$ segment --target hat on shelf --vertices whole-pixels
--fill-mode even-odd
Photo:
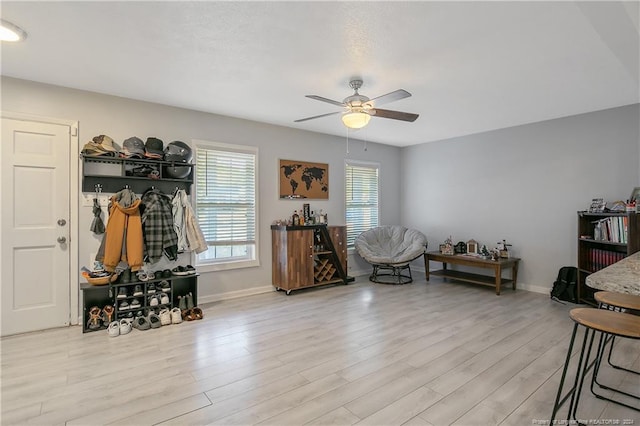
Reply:
[[[142,140],[134,136],[125,140],[123,143],[123,148],[120,152],[120,155],[125,158],[144,158],[145,152],[145,146]]]
[[[83,154],[89,156],[115,156],[119,149],[117,145],[110,136],[103,135],[99,135],[94,137],[91,141],[85,144],[81,152]]]
[[[164,146],[163,141],[157,138],[153,137],[148,137],[145,146],[145,157],[152,159],[162,159],[164,155]]]

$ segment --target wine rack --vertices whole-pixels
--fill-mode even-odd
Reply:
[[[317,284],[321,284],[328,281],[332,280],[337,270],[333,265],[328,258],[318,258],[315,260],[314,271],[314,282]]]

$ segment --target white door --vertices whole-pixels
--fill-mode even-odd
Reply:
[[[70,204],[69,200],[70,182],[69,160],[70,140],[70,126],[19,120],[2,117],[2,139],[0,143],[0,213],[1,229],[0,238],[1,336],[68,325],[70,321],[70,265],[69,234]]]

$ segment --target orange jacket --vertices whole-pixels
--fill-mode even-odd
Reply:
[[[106,228],[104,248],[104,258],[103,263],[105,270],[113,272],[121,260],[127,262],[133,272],[140,270],[143,265],[143,239],[141,219],[139,208],[141,201],[140,199],[135,200],[130,207],[123,207],[116,200],[115,194],[111,199],[109,220]]]

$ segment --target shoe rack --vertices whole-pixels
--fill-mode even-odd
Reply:
[[[157,311],[163,308],[171,309],[178,306],[179,298],[191,293],[193,297],[193,302],[197,307],[197,282],[199,274],[173,276],[167,278],[157,278],[146,281],[133,281],[125,283],[118,282],[105,285],[92,285],[88,283],[81,283],[83,310],[83,333],[106,330],[109,322],[103,321],[100,327],[95,330],[88,326],[91,316],[89,312],[92,307],[97,306],[102,311],[105,306],[114,306],[113,321],[123,318],[134,318],[138,312],[142,311],[143,316],[147,315],[150,309]],[[167,294],[170,302],[151,306],[150,299],[154,295],[159,297],[163,293]],[[140,307],[120,309],[122,302],[126,302],[129,306],[136,299],[140,302]],[[166,280],[169,284],[169,291],[162,291],[160,284]],[[139,286],[143,294],[139,296],[134,295],[135,286]],[[126,296],[122,298],[117,298],[123,289]],[[155,293],[149,293],[152,284],[156,289]]]

